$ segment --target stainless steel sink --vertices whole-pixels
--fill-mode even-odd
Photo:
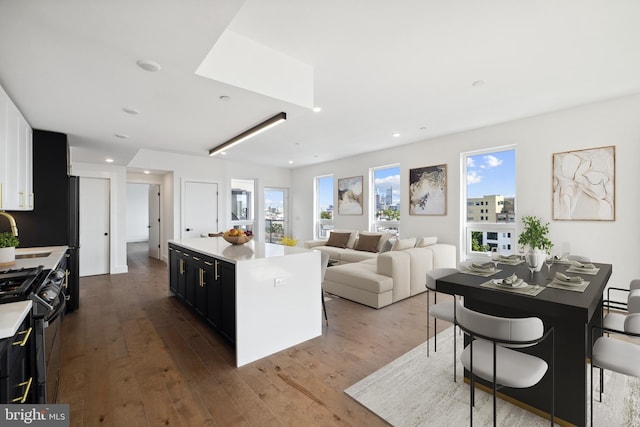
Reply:
[[[52,254],[50,253],[52,252],[34,252],[36,253],[32,253],[16,254],[15,257],[17,259],[34,258],[47,257]]]

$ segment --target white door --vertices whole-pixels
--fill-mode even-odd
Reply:
[[[218,185],[213,183],[186,181],[184,189],[184,210],[181,237],[186,238],[201,237],[201,235],[218,232]]]
[[[148,212],[149,229],[148,246],[148,253],[149,257],[160,259],[160,187],[156,184],[150,184],[148,190],[148,203],[149,207]]]
[[[105,274],[109,274],[109,258],[110,238],[109,217],[110,179],[81,177],[79,198],[80,212],[80,239],[79,262],[79,276],[85,276]]]

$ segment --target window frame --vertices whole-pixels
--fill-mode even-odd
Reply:
[[[314,228],[313,233],[314,239],[325,239],[329,237],[329,232],[334,228],[335,210],[335,203],[331,204],[332,219],[320,219],[321,209],[319,200],[320,194],[320,180],[324,178],[331,178],[332,182],[332,186],[331,196],[332,202],[335,202],[334,198],[335,190],[335,179],[333,174],[327,174],[325,175],[319,175],[314,177],[314,215],[313,226]]]
[[[398,169],[398,175],[401,180],[401,166],[399,162],[391,164],[373,167],[369,169],[369,213],[369,230],[373,232],[380,231],[384,231],[388,232],[399,237],[402,215],[399,220],[378,220],[376,217],[377,208],[376,203],[376,197],[375,172],[380,170],[396,168]],[[399,183],[400,199],[397,203],[399,215],[401,211],[402,195],[402,190],[401,183]]]

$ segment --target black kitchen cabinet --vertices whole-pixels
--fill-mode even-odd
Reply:
[[[187,250],[179,246],[169,244],[169,287],[171,291],[190,307],[231,343],[235,343],[235,265],[231,263],[192,251]]]
[[[22,323],[13,337],[7,338],[0,341],[0,403],[4,404],[31,403],[35,403],[35,390],[37,383],[35,376],[35,350],[34,343],[35,331],[33,327],[30,313]]]

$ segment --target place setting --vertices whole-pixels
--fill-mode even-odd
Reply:
[[[566,272],[574,273],[590,275],[595,275],[601,270],[592,263],[586,263],[575,261],[571,261],[571,265],[567,268]]]
[[[547,287],[560,289],[572,291],[577,292],[584,292],[590,282],[585,280],[579,276],[570,276],[560,272],[556,272],[551,282],[546,285]]]
[[[472,263],[466,266],[466,268],[462,272],[466,274],[474,275],[479,276],[488,277],[493,275],[503,270],[497,269],[497,265],[492,262],[487,262],[483,263]]]
[[[531,296],[535,296],[544,290],[544,287],[536,284],[527,283],[524,279],[518,277],[515,273],[505,278],[493,279],[480,285],[481,287],[517,293]]]

